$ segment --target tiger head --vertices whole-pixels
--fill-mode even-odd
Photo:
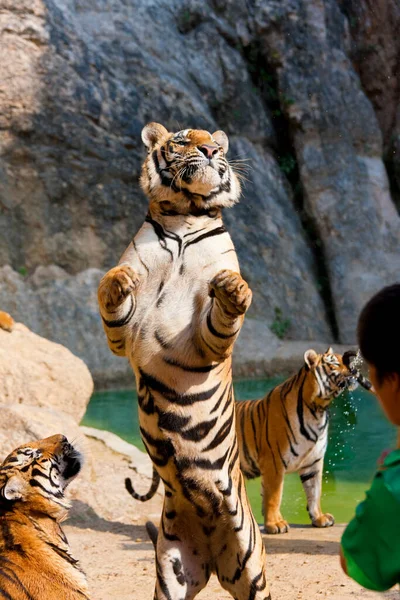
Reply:
[[[70,504],[64,497],[64,491],[68,484],[74,479],[81,469],[83,460],[81,455],[68,441],[66,437],[57,434],[44,439],[20,446],[9,455],[0,466],[0,510],[18,510],[28,514],[34,512],[48,515],[59,520],[66,516]]]
[[[161,204],[164,209],[171,213],[176,212],[184,214],[194,209],[201,210],[217,209],[231,206],[238,201],[241,189],[239,180],[226,159],[229,143],[226,134],[220,130],[212,134],[203,130],[186,129],[174,133],[168,132],[163,125],[153,122],[146,125],[142,131],[142,139],[148,151],[148,155],[143,165],[140,182],[143,189],[150,199],[150,204],[154,209]]]
[[[311,349],[307,350],[304,355],[305,366],[310,375],[310,385],[313,386],[313,396],[316,401],[319,399],[326,403],[341,394],[345,389],[354,390],[358,385],[358,381],[354,371],[343,359],[342,355],[334,353],[332,348],[328,348],[326,352],[322,354],[317,353]]]

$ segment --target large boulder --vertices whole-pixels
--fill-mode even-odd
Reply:
[[[28,410],[28,406],[33,406],[60,410],[73,418],[75,422],[79,422],[85,412],[93,390],[93,381],[88,369],[82,360],[73,355],[67,348],[36,335],[25,326],[16,322],[11,332],[0,329],[0,403],[7,405],[18,405],[23,410]],[[4,416],[3,423],[9,420]]]
[[[99,388],[111,385],[118,387],[132,386],[134,380],[132,370],[127,359],[114,356],[109,349],[102,326],[97,303],[97,288],[103,272],[98,269],[88,269],[75,276],[67,273],[64,269],[54,266],[38,267],[31,277],[24,277],[8,266],[0,268],[0,307],[6,308],[15,319],[23,321],[32,331],[36,331],[50,340],[56,341],[71,350],[70,352],[58,345],[43,340],[44,348],[56,349],[53,365],[59,365],[61,382],[65,381],[64,392],[59,394],[59,404],[63,410],[68,411],[62,404],[67,401],[71,403],[71,410],[76,401],[79,405],[79,418],[83,415],[92,390],[90,376],[85,365],[70,353],[83,358]],[[66,367],[64,371],[57,357],[66,355]],[[6,342],[16,338],[7,338],[4,333],[2,339]],[[46,371],[38,364],[43,373],[46,382]],[[31,335],[33,340],[39,340],[38,336]],[[15,362],[14,369],[22,368]],[[47,393],[43,388],[43,399]],[[57,384],[53,383],[57,394]],[[43,374],[38,372],[38,379]]]

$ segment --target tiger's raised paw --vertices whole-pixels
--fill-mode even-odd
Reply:
[[[227,313],[231,316],[235,317],[244,314],[248,309],[252,300],[252,293],[246,282],[242,278],[239,273],[227,269],[219,272],[210,282],[210,296],[218,299]]]
[[[286,533],[289,531],[290,527],[288,523],[288,522],[283,519],[280,520],[275,522],[270,522],[269,524],[265,523],[265,532],[268,534],[279,534]]]
[[[129,265],[121,265],[110,269],[102,279],[99,286],[98,295],[99,304],[109,312],[111,312],[120,306],[127,296],[135,291],[139,283],[139,276]]]
[[[326,514],[323,514],[319,517],[313,520],[312,521],[312,526],[320,528],[333,526],[335,522],[334,516],[328,513],[324,513]]]

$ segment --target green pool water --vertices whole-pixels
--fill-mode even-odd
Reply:
[[[323,511],[334,513],[337,522],[345,522],[350,519],[358,502],[363,498],[376,466],[376,461],[383,449],[393,446],[395,439],[395,430],[386,420],[374,397],[362,389],[343,394],[332,403],[328,450],[325,457],[322,504]],[[112,431],[124,439],[144,450],[140,437],[137,413],[137,396],[133,390],[99,392],[93,395],[82,424],[100,429]],[[291,523],[308,523],[305,498],[299,478],[296,474],[286,475],[282,507],[283,516]],[[280,379],[258,380],[236,380],[234,384],[236,398],[242,400],[262,397],[268,390],[281,381]],[[254,512],[258,521],[262,523],[260,489],[260,480],[256,479],[246,483]]]

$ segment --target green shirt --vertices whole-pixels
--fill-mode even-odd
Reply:
[[[346,561],[348,575],[364,587],[377,591],[387,590],[400,581],[400,449],[391,452],[384,460],[383,464],[376,474],[370,489],[366,494],[366,499],[358,505],[355,516],[346,529],[342,537],[342,551]]]

